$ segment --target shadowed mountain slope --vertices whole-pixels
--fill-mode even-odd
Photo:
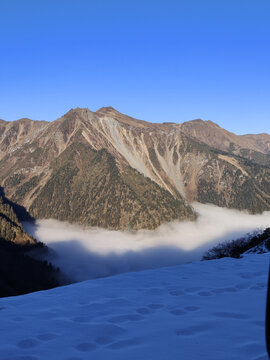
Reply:
[[[27,255],[30,251],[34,252],[46,251],[46,247],[41,243],[38,242],[24,231],[11,202],[2,195],[0,195],[0,297],[19,295],[35,291],[48,289],[60,285],[56,277],[57,271],[53,266],[46,261],[37,260]]]

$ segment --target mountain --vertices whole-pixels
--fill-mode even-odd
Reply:
[[[270,134],[237,136],[208,121],[196,120],[181,124],[167,123],[159,124],[138,120],[120,113],[111,107],[106,107],[94,112],[80,108],[73,109],[60,118],[52,122],[23,119],[12,122],[0,121],[0,183],[11,200],[25,207],[34,218],[54,218],[94,226],[99,226],[114,229],[126,229],[155,228],[163,222],[179,219],[194,219],[196,215],[189,204],[194,201],[249,211],[255,213],[270,210]]]

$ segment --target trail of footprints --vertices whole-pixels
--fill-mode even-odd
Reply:
[[[104,304],[98,303],[89,303],[85,302],[80,305],[84,310],[84,313],[89,311],[88,316],[79,316],[68,319],[70,322],[87,324],[91,327],[88,335],[89,341],[82,341],[72,346],[79,353],[86,353],[98,350],[100,348],[105,347],[112,350],[118,350],[132,346],[137,346],[143,343],[140,337],[123,338],[126,332],[125,325],[130,322],[137,322],[142,321],[153,314],[157,311],[167,311],[173,316],[184,316],[190,313],[200,311],[200,307],[196,305],[189,305],[182,308],[169,306],[159,302],[153,302],[135,309],[133,313],[119,314],[119,308],[123,311],[132,307],[130,302],[123,298],[116,298],[109,301],[105,307],[107,311],[104,311]],[[208,290],[203,289],[200,287],[189,287],[181,289],[172,289],[169,285],[159,288],[155,287],[151,288],[137,290],[153,296],[162,297],[168,293],[173,297],[180,297],[188,294],[193,296],[208,297],[220,294],[242,291],[249,288],[255,290],[260,290],[265,289],[266,283],[261,282],[253,283],[249,280],[255,276],[260,274],[240,273],[239,277],[246,280],[231,287],[224,287]],[[211,313],[213,320],[195,325],[175,329],[173,333],[177,336],[192,336],[213,329],[216,325],[214,318],[227,319],[249,320],[253,324],[260,326],[264,326],[263,322],[250,320],[250,315],[224,311]],[[54,333],[45,332],[38,335],[34,338],[23,339],[15,345],[23,351],[34,349],[46,342],[52,342],[57,339],[58,335]],[[23,355],[11,358],[13,360],[37,360],[40,358],[34,355]],[[95,321],[99,316],[105,316],[104,322],[101,322],[97,325]],[[73,356],[65,360],[81,360],[80,357]],[[113,313],[112,309],[118,310],[114,316],[107,316]],[[14,318],[13,321],[20,321],[20,318]],[[92,325],[94,320],[95,325]]]
[[[132,321],[139,321],[145,319],[144,315],[152,314],[154,312],[164,307],[164,304],[154,303],[150,303],[145,307],[137,308],[134,313],[113,316],[107,319],[107,322],[99,324],[92,325],[92,316],[80,316],[71,318],[70,321],[77,323],[89,324],[90,327],[87,329],[89,341],[83,341],[73,346],[78,352],[87,353],[96,350],[101,347],[106,347],[109,349],[116,350],[141,344],[141,339],[137,337],[120,339],[126,333],[126,329],[117,324],[120,324]],[[25,351],[35,349],[43,343],[57,339],[58,335],[53,333],[42,333],[33,338],[23,339],[16,344],[17,347]],[[22,356],[11,358],[13,360],[38,360],[38,357],[33,355],[22,355]],[[121,298],[115,300],[112,304],[122,305],[125,303],[125,299],[119,299]],[[78,357],[71,357],[68,359],[77,359],[81,359]],[[89,304],[90,309],[96,308],[94,303],[93,307]]]
[[[222,287],[209,290],[204,290],[203,291],[201,287],[191,287],[183,289],[175,289],[170,291],[170,295],[173,296],[183,296],[188,294],[192,294],[197,295],[203,297],[207,297],[212,296],[216,294],[230,293],[234,293],[243,290],[247,289],[258,290],[262,290],[266,288],[267,284],[264,282],[256,282],[255,284],[250,281],[244,281],[246,282],[241,282],[235,285],[236,286]],[[250,279],[257,275],[261,275],[261,273],[250,274],[248,273],[243,273],[239,274],[239,276],[244,279]]]
[[[70,321],[77,323],[89,324],[90,327],[87,329],[89,341],[83,341],[73,346],[78,352],[86,353],[94,351],[101,347],[106,347],[112,350],[119,350],[127,347],[140,345],[142,341],[139,337],[125,338],[123,340],[122,336],[126,333],[126,329],[121,325],[131,321],[141,321],[148,315],[153,314],[154,312],[164,308],[164,305],[159,303],[149,303],[144,307],[136,308],[135,313],[112,316],[106,319],[108,322],[92,325],[92,316],[80,316],[71,318]],[[43,343],[52,341],[57,339],[58,335],[54,333],[42,333],[33,338],[23,339],[16,344],[17,347],[25,351],[35,349]],[[24,355],[17,357],[11,359],[13,360],[38,360],[38,357],[33,355]],[[114,304],[123,305],[126,299],[119,299],[114,300]],[[68,359],[79,359],[78,357],[71,357]],[[88,304],[89,308],[91,308],[91,304]],[[95,308],[95,303],[94,305],[92,309]]]

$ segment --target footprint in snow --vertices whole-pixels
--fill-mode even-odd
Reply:
[[[212,292],[217,294],[222,293],[231,293],[236,292],[239,290],[233,287],[225,287],[227,288],[223,288],[213,289]]]
[[[80,300],[79,305],[84,305],[89,304],[89,301],[81,301]]]
[[[49,311],[51,310],[47,311],[41,311],[34,315],[40,319],[51,319],[55,318],[55,317],[60,314],[58,314],[54,311]]]
[[[112,306],[116,306],[114,307],[120,306],[120,307],[124,306],[128,306],[130,305],[130,301],[124,298],[115,298],[117,299],[113,299],[107,302],[106,303],[106,307],[107,305]]]
[[[217,317],[231,319],[249,319],[250,317],[249,315],[245,314],[229,312],[214,312],[216,313],[212,313],[212,315]]]
[[[188,287],[190,288],[185,288],[184,291],[188,293],[193,293],[203,288],[199,287]]]
[[[251,321],[250,323],[260,327],[265,327],[265,321],[261,321],[257,320],[258,321],[254,320],[256,321]]]
[[[244,279],[252,279],[254,277],[253,274],[249,273],[240,273],[239,276]]]
[[[208,291],[200,291],[202,292],[198,292],[197,295],[204,297],[208,297],[213,295],[214,294]]]
[[[120,350],[128,347],[137,346],[141,344],[142,342],[140,338],[133,338],[129,339],[121,340],[112,344],[108,346],[109,349],[118,350]]]
[[[16,317],[12,319],[13,321],[17,322],[21,322],[25,320],[23,317]]]
[[[156,310],[159,309],[163,308],[165,306],[163,304],[155,303],[151,303],[147,305],[148,307],[148,308]]]
[[[90,342],[85,342],[81,343],[74,347],[79,351],[84,352],[87,352],[92,351],[97,349],[97,345],[94,344]]]
[[[256,284],[250,287],[250,289],[255,290],[262,290],[262,289],[266,288],[266,284],[264,283],[256,283]]]
[[[137,312],[140,314],[145,315],[150,314],[153,312],[147,308],[143,307],[141,308],[137,308],[136,311]]]
[[[265,276],[265,272],[264,271],[260,271],[258,272],[254,272],[253,275],[256,276],[261,276],[261,275]]]
[[[195,335],[199,333],[207,332],[207,331],[212,329],[216,327],[217,325],[213,323],[204,323],[206,324],[195,325],[179,329],[177,329],[174,331],[177,336],[190,336]]]
[[[235,285],[236,288],[240,290],[249,288],[250,284],[250,282],[246,282],[244,283],[240,283]]]
[[[170,311],[169,311],[172,315],[177,316],[179,316],[187,314],[186,311],[185,311],[181,309],[175,309]]]
[[[28,349],[33,348],[41,344],[40,343],[40,342],[35,339],[29,338],[30,339],[25,339],[17,343],[17,347],[24,349]]]
[[[116,323],[120,323],[128,321],[138,321],[143,319],[145,318],[141,315],[137,314],[129,314],[125,315],[120,315],[112,317],[109,319],[108,320],[109,322]]]
[[[200,307],[196,306],[186,306],[184,309],[184,310],[192,312],[192,311],[196,311],[200,310]]]
[[[104,309],[104,304],[100,303],[89,303],[87,304],[82,304],[81,307],[84,307],[82,308],[87,309],[91,311],[102,310]]]
[[[54,339],[58,336],[56,334],[50,333],[43,333],[45,334],[41,334],[37,336],[38,339],[42,341],[49,341]]]
[[[93,330],[94,336],[103,337],[111,337],[113,338],[121,336],[125,333],[125,329],[117,325],[113,324],[103,324],[101,325],[95,325],[93,328]]]
[[[90,322],[92,318],[88,316],[84,317],[85,316],[81,316],[79,317],[75,317],[70,319],[74,322],[83,323],[85,323]]]
[[[170,295],[175,296],[180,296],[185,295],[185,292],[182,290],[172,290],[174,291],[170,291]]]
[[[99,336],[101,337],[97,337],[95,340],[95,342],[99,345],[106,345],[112,343],[114,341],[115,341],[112,337],[106,336]]]

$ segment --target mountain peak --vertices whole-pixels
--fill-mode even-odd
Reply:
[[[111,106],[106,106],[108,107],[102,107],[95,112],[98,114],[100,114],[105,115],[113,113],[116,114],[121,114],[121,113]]]
[[[203,120],[199,118],[197,119],[196,119],[184,122],[183,125],[188,125],[186,124],[192,125],[190,124],[194,125],[198,124],[199,125],[209,125],[217,127],[221,128],[220,127],[220,126],[214,122],[210,120]]]
[[[22,117],[24,118],[21,118],[17,120],[16,121],[24,123],[35,121],[31,119],[26,117]]]
[[[72,108],[64,115],[68,114],[79,113],[85,112],[89,112],[91,111],[87,108],[75,107],[77,108]]]
[[[87,108],[83,108],[77,107],[76,108],[72,108],[59,119],[63,119],[61,118],[69,119],[73,119],[76,115],[80,117],[90,116],[88,115],[93,114],[93,112]]]

